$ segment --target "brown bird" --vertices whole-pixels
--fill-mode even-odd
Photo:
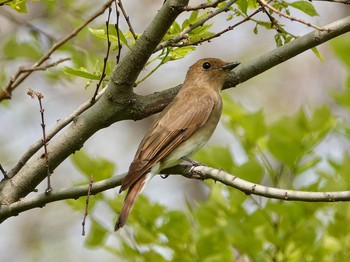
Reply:
[[[183,161],[183,159],[192,155],[208,141],[215,129],[221,116],[222,108],[222,101],[220,93],[222,89],[224,82],[230,70],[238,66],[239,62],[227,63],[215,58],[206,58],[198,61],[189,68],[184,82],[181,89],[170,104],[161,112],[144,137],[129,168],[128,173],[125,178],[120,189],[120,192],[128,189],[118,220],[115,226],[115,231],[124,226],[136,199],[151,178],[162,170],[176,165]]]

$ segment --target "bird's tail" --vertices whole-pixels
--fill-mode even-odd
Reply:
[[[150,172],[144,176],[142,176],[133,184],[130,187],[125,198],[124,202],[114,229],[116,231],[120,229],[120,228],[124,226],[130,213],[133,206],[138,196],[142,191],[152,176]]]

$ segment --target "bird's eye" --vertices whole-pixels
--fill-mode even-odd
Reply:
[[[202,66],[203,68],[203,69],[207,70],[211,68],[211,63],[209,62],[204,62]]]

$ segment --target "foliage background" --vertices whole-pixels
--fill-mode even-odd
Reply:
[[[112,260],[115,254],[125,258],[165,260],[175,254],[174,261],[231,261],[233,256],[239,259],[287,261],[344,260],[349,257],[349,233],[343,228],[349,218],[347,204],[283,203],[250,197],[221,185],[188,180],[176,176],[163,180],[155,178],[145,192],[151,202],[165,204],[170,211],[157,204],[151,204],[144,198],[140,199],[129,221],[135,229],[135,242],[130,242],[134,232],[128,228],[119,235],[109,233],[123,197],[117,197],[117,190],[111,190],[91,201],[91,215],[87,222],[91,235],[81,237],[82,208],[85,200],[51,204],[43,209],[35,209],[5,221],[0,228],[1,260],[49,261],[103,258]],[[349,144],[346,121],[349,117],[347,94],[349,68],[349,35],[345,36],[318,47],[326,62],[322,62],[310,51],[305,53],[233,89],[224,91],[226,99],[226,113],[210,144],[215,146],[202,151],[196,157],[208,165],[237,173],[248,180],[260,182],[268,167],[259,161],[264,154],[271,165],[269,175],[264,182],[283,187],[316,190],[349,189],[347,161]],[[53,69],[33,76],[15,92],[13,98],[0,106],[0,121],[1,165],[9,168],[41,134],[37,102],[25,95],[28,87],[44,94],[45,121],[48,127],[53,126],[57,120],[63,118],[93,94],[95,85],[85,88],[86,80],[66,75],[60,70]],[[16,71],[17,67],[38,57],[45,40],[25,23],[29,22],[54,36],[64,35],[80,23],[85,16],[97,7],[96,1],[78,1],[73,4],[69,1],[28,2],[28,14],[17,14],[6,7],[1,7],[2,78]],[[209,56],[245,62],[275,48],[274,31],[260,29],[258,34],[253,34],[254,26],[248,23],[213,41],[202,45],[183,59],[166,64],[137,88],[136,93],[146,94],[180,84],[189,65],[200,58]],[[90,159],[87,174],[96,166],[108,176],[126,171],[150,118],[136,122],[128,121],[120,122],[97,133],[84,146],[85,157]],[[75,55],[81,66],[93,69],[105,56],[105,42],[99,41],[86,29],[65,46],[68,55]],[[53,178],[54,188],[60,188],[84,181],[80,171],[88,161],[77,162],[84,158],[81,152],[55,170]],[[137,32],[142,32],[161,5],[154,1],[128,2],[124,3]],[[284,147],[276,153],[269,139],[273,135],[277,140],[282,128],[284,132],[293,130],[284,145],[294,145],[302,138],[308,139],[314,136],[315,144],[309,150],[294,153],[303,161],[297,164],[287,159],[291,152]],[[318,24],[326,24],[348,14],[348,8],[330,3],[314,2],[320,16],[311,19],[300,13],[296,14]],[[287,29],[301,36],[312,29],[284,20]],[[255,128],[248,124],[260,122],[264,126],[262,134],[254,133]],[[106,14],[94,21],[91,27],[101,27],[106,19]],[[214,23],[212,31],[224,27],[227,22]],[[305,169],[294,179],[296,171],[302,164]],[[314,122],[309,130],[300,122]],[[177,211],[189,208],[193,211],[184,213]],[[225,21],[227,15],[222,15],[220,21]],[[37,188],[43,192],[45,184]],[[128,29],[124,22],[120,28]],[[26,49],[23,43],[32,45]],[[314,135],[324,130],[325,134]]]

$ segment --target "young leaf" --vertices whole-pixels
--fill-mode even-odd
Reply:
[[[248,3],[248,1],[246,0],[237,0],[236,3],[236,4],[239,9],[240,10],[246,15],[247,15]]]
[[[9,6],[11,7],[11,8],[20,13],[27,13],[27,5],[26,7],[27,0],[17,0],[13,1],[7,1],[9,2],[5,4]]]
[[[86,68],[81,67],[78,69],[65,66],[65,67],[62,68],[63,72],[69,75],[72,75],[77,76],[91,80],[99,80],[101,76],[94,73],[90,73]]]
[[[325,62],[325,59],[322,54],[321,54],[317,48],[318,47],[315,47],[311,48],[311,49],[316,56],[321,62]]]
[[[293,7],[309,15],[310,16],[319,16],[319,15],[313,5],[313,4],[307,1],[296,1],[294,2],[288,3],[288,5]]]

